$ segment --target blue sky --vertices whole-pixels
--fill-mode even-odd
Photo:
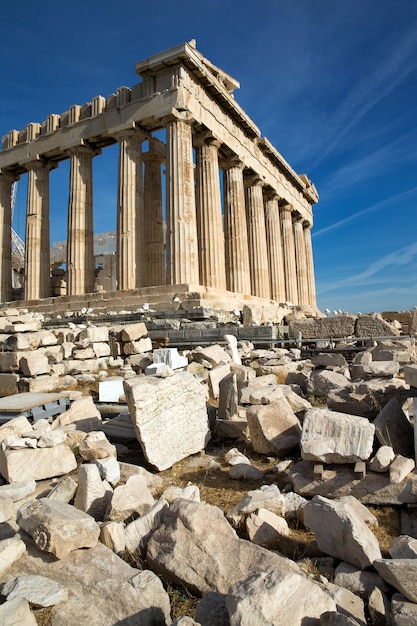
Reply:
[[[29,122],[42,122],[51,113],[63,113],[73,104],[83,104],[99,94],[107,96],[123,85],[132,86],[138,81],[133,64],[176,44],[196,38],[198,50],[242,84],[235,94],[236,100],[298,173],[306,173],[319,190],[320,200],[314,211],[313,242],[319,307],[355,312],[409,309],[417,305],[417,2],[413,0],[257,0],[158,0],[151,2],[128,0],[39,0],[1,1],[0,6],[0,134],[25,127]],[[117,150],[112,146],[94,161],[95,232],[115,229]],[[68,189],[68,163],[63,163],[51,175],[51,237],[54,242],[65,238]],[[24,234],[25,182],[22,178],[17,195],[14,226],[20,234]]]

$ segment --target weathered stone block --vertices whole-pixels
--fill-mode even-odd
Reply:
[[[392,447],[395,453],[408,457],[414,458],[414,431],[413,427],[407,418],[396,398],[391,398],[383,408],[373,422],[376,436],[381,445]]]
[[[286,400],[283,398],[266,405],[251,406],[247,412],[247,417],[249,432],[249,436],[255,451],[262,454],[274,454],[278,455],[290,453],[299,446],[301,431],[301,424]]]
[[[19,363],[20,370],[23,376],[31,377],[40,375],[41,374],[49,374],[50,368],[49,364],[48,359],[45,355],[32,354],[28,354],[20,359],[20,365]]]
[[[66,474],[74,470],[77,466],[76,458],[70,448],[65,444],[60,444],[51,448],[44,448],[11,450],[2,450],[0,447],[0,473],[9,483],[29,480],[41,480]]]
[[[295,320],[289,323],[289,333],[294,336],[294,331],[301,331],[303,339],[328,338],[340,338],[353,336],[355,332],[355,328],[356,316],[352,315],[339,315],[339,316],[314,319]]]
[[[22,529],[29,534],[40,549],[52,553],[59,559],[63,558],[71,552],[80,548],[91,547],[97,544],[100,532],[100,528],[92,517],[70,505],[54,500],[42,498],[25,504],[17,511],[17,522]]]
[[[199,382],[188,372],[180,372],[168,378],[144,377],[137,377],[124,381],[125,396],[129,407],[129,411],[136,429],[137,436],[147,460],[159,470],[166,469],[179,460],[203,449],[210,438],[210,432],[206,406],[205,391]]]
[[[302,459],[320,461],[327,463],[352,463],[368,459],[372,452],[375,427],[367,419],[357,416],[340,413],[326,409],[309,409],[305,413],[301,438],[301,452]]]
[[[19,374],[11,373],[0,373],[0,397],[13,395],[19,393],[18,382],[20,378]]]

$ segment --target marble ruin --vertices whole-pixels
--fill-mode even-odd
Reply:
[[[107,146],[119,144],[115,271],[116,293],[132,289],[140,302],[147,302],[151,293],[162,292],[165,301],[181,292],[198,294],[201,301],[232,302],[289,302],[315,309],[316,303],[311,231],[313,220],[312,205],[318,201],[316,189],[306,176],[297,174],[235,101],[233,94],[239,83],[200,54],[191,40],[136,64],[136,72],[143,80],[131,88],[121,87],[107,98],[98,95],[85,105],[74,105],[61,115],[52,114],[42,123],[30,123],[22,131],[12,130],[3,137],[0,153],[0,302],[5,303],[14,300],[12,280],[12,216],[11,203],[13,183],[27,174],[28,179],[23,297],[26,303],[51,297],[50,222],[50,172],[66,159],[70,162],[65,288],[59,294],[71,297],[94,293],[97,289],[93,239],[93,162]]]

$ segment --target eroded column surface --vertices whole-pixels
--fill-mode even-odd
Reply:
[[[280,209],[281,227],[283,247],[284,267],[285,283],[286,299],[295,305],[298,304],[298,294],[296,268],[295,249],[294,237],[292,219],[292,206],[289,204],[284,204]]]
[[[218,149],[220,144],[213,136],[202,133],[193,139],[196,150],[196,189],[197,223],[199,262],[200,274],[200,283],[205,286],[226,289],[225,256],[219,172]]]
[[[251,294],[247,232],[243,176],[243,163],[237,159],[222,161],[222,167],[224,171],[223,191],[224,195],[224,222],[225,244],[226,276],[227,289],[234,292],[245,294]]]
[[[1,247],[0,256],[0,292],[1,302],[9,302],[12,298],[12,255],[11,232],[12,223],[11,208],[11,196],[13,183],[16,179],[12,174],[6,173],[0,173],[0,243]]]
[[[305,242],[303,231],[303,221],[301,217],[295,214],[293,223],[296,260],[297,281],[298,299],[298,304],[303,305],[309,304],[308,280],[307,277],[306,251]]]
[[[198,284],[199,278],[195,194],[194,183],[194,167],[193,162],[191,120],[185,115],[181,117],[179,113],[177,117],[171,116],[164,120],[166,126],[167,162],[167,230],[166,238],[167,258],[167,283],[172,285],[181,284]]]
[[[307,271],[308,295],[308,304],[313,307],[316,307],[316,291],[315,282],[314,265],[312,244],[311,233],[311,225],[307,220],[303,224],[304,229],[303,232],[305,244],[306,261]]]
[[[144,228],[145,242],[144,286],[155,286],[165,284],[164,234],[163,225],[162,194],[161,165],[165,160],[165,145],[156,138],[150,138],[149,143],[149,151],[142,156],[144,163]]]
[[[50,204],[49,181],[49,172],[55,165],[38,160],[27,164],[28,179],[26,221],[25,262],[25,273],[24,296],[25,300],[33,300],[50,297],[50,233],[49,216]]]
[[[118,190],[117,223],[116,251],[117,259],[117,286],[119,290],[133,289],[143,285],[144,279],[144,231],[142,169],[142,162],[141,147],[144,136],[142,132],[133,128],[118,133],[116,137],[119,143],[119,167]]]
[[[98,152],[86,146],[80,146],[71,150],[70,155],[70,187],[68,221],[67,270],[67,292],[70,295],[90,293],[94,290],[94,273],[95,267],[93,241],[93,198],[92,175],[92,159]]]
[[[278,196],[272,192],[267,195],[265,206],[265,222],[270,279],[271,293],[271,298],[279,302],[283,302],[286,300],[285,291],[284,263],[283,258],[281,228],[279,214]]]
[[[270,284],[265,223],[265,218],[263,200],[263,182],[257,178],[247,182],[246,193],[246,206],[248,237],[249,262],[251,281],[251,293],[262,298],[270,298]]]

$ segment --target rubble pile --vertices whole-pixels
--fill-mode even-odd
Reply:
[[[298,348],[257,349],[228,335],[225,346],[215,345],[179,352],[171,347],[153,351],[145,323],[113,327],[74,327],[52,331],[41,330],[38,320],[19,316],[19,322],[3,318],[0,361],[3,395],[30,389],[50,389],[45,380],[56,377],[60,390],[67,377],[87,376],[105,382],[108,370],[129,411],[116,417],[111,431],[90,395],[71,392],[72,406],[54,418],[33,420],[21,415],[0,424],[0,624],[35,624],[38,610],[48,607],[50,625],[111,624],[231,626],[248,624],[411,624],[417,622],[417,529],[393,538],[387,554],[382,550],[375,533],[377,520],[365,505],[411,506],[416,504],[417,480],[415,464],[413,396],[417,388],[417,369],[414,339],[378,339],[348,362],[341,353],[317,353],[306,359]],[[183,487],[158,473],[187,458],[206,475],[220,472],[246,491],[237,503],[225,509],[202,502],[198,483]],[[172,618],[167,583],[183,588],[200,598],[195,615]],[[127,419],[143,454],[142,466],[122,461],[124,448],[113,434]],[[303,558],[291,559],[279,550],[298,527],[313,533]],[[261,471],[251,459],[252,453],[268,458],[272,469]]]

